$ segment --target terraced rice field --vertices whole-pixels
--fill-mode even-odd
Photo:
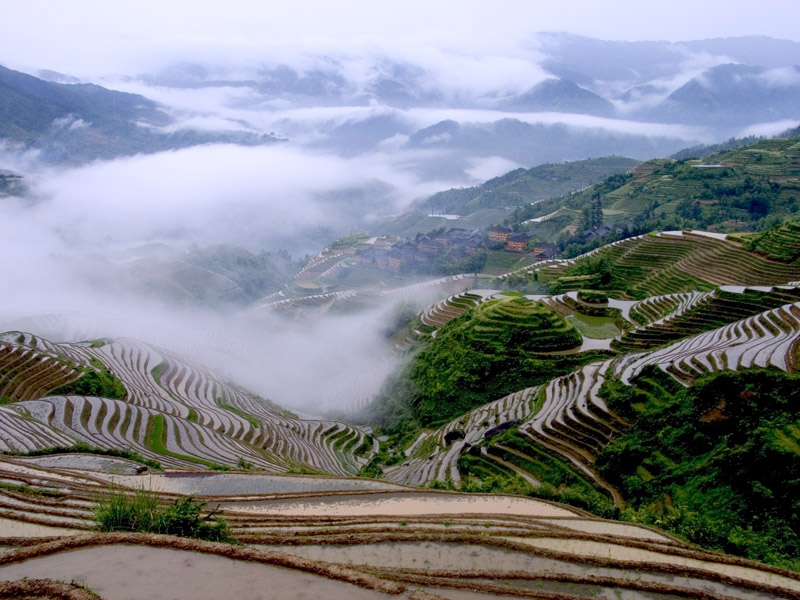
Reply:
[[[497,292],[494,290],[483,291],[479,290],[473,290],[454,295],[435,303],[423,311],[420,316],[422,323],[427,326],[439,328],[443,326],[449,321],[462,315],[468,310],[476,306],[482,302],[493,297]]]
[[[646,365],[657,365],[684,383],[690,382],[694,376],[721,370],[738,370],[753,367],[774,367],[786,372],[796,369],[797,348],[800,343],[800,302],[781,306],[735,322],[720,328],[686,339],[645,355],[629,355],[615,364],[615,373],[626,383],[637,376]]]
[[[252,484],[239,483],[239,491],[259,489],[258,493],[204,496],[230,524],[241,545],[237,546],[160,535],[92,532],[93,499],[107,487],[104,478],[86,473],[25,465],[14,459],[0,459],[0,542],[6,549],[0,556],[0,580],[24,588],[23,578],[84,582],[102,598],[147,598],[168,596],[180,599],[232,597],[259,599],[295,597],[324,598],[406,598],[413,600],[508,597],[567,598],[623,597],[637,599],[684,597],[751,600],[796,597],[800,592],[800,576],[794,573],[697,549],[650,528],[594,518],[574,508],[524,497],[446,493],[410,489],[335,491],[336,479],[316,478],[317,491],[299,491],[309,478],[273,477],[287,480],[270,493],[261,474],[219,474],[223,477],[262,479]],[[172,502],[180,492],[157,492],[164,502]],[[137,489],[145,478],[127,478],[128,489]],[[195,476],[187,474],[177,479],[193,480]]]
[[[100,343],[53,344],[41,338],[15,332],[0,343],[0,367],[12,405],[0,406],[0,450],[24,453],[56,446],[68,447],[80,443],[107,449],[129,449],[171,468],[186,469],[251,466],[273,472],[301,469],[345,475],[357,472],[376,450],[377,443],[368,438],[365,431],[334,421],[298,419],[224,381],[210,371],[171,354],[133,340],[117,340]],[[81,396],[49,396],[47,391],[82,375],[77,369],[98,360],[123,382],[126,392],[123,400]]]
[[[540,387],[532,387],[512,394],[474,410],[464,416],[455,419],[439,429],[423,433],[405,452],[409,459],[396,467],[391,467],[386,470],[386,480],[414,485],[423,485],[436,481],[444,482],[449,480],[457,485],[461,478],[457,465],[457,461],[462,452],[483,439],[490,429],[503,423],[526,420],[532,414]]]
[[[628,354],[586,366],[538,388],[525,389],[457,418],[441,428],[422,433],[406,451],[407,460],[386,470],[388,480],[421,485],[437,482],[460,486],[462,477],[457,461],[467,453],[479,457],[473,460],[480,467],[519,475],[534,487],[538,482],[526,465],[536,461],[530,455],[511,454],[507,448],[494,449],[483,439],[487,430],[501,423],[520,419],[514,427],[538,447],[568,462],[575,470],[609,493],[618,505],[623,500],[592,468],[595,454],[628,426],[610,411],[598,393],[608,371],[629,384],[647,365],[657,365],[687,385],[697,375],[720,370],[770,366],[789,372],[796,368],[799,331],[800,287],[791,277],[800,272],[800,267],[778,263],[746,251],[719,236],[696,232],[667,232],[658,236],[643,236],[622,241],[591,253],[613,255],[616,267],[634,270],[643,290],[675,290],[641,300],[608,300],[607,309],[619,311],[615,327],[625,328],[605,349]],[[438,329],[471,309],[480,314],[502,297],[496,290],[471,290],[436,302],[420,314],[423,324]],[[575,291],[552,297],[533,296],[567,318],[587,318]],[[680,283],[663,289],[653,283],[664,279],[668,269],[676,270]],[[497,409],[507,406],[510,398],[525,398],[511,411]],[[579,350],[602,348],[584,344]],[[744,281],[748,285],[733,285],[731,281]],[[548,269],[550,265],[539,265],[535,268]]]
[[[551,455],[560,457],[596,488],[606,491],[619,507],[623,498],[592,468],[596,454],[629,426],[609,409],[598,392],[609,372],[629,385],[647,366],[656,365],[686,385],[703,373],[759,367],[773,367],[785,371],[796,370],[800,343],[800,287],[794,282],[777,286],[721,286],[709,292],[682,292],[625,304],[630,329],[614,341],[613,348],[645,350],[587,365],[567,375],[556,378],[540,388],[529,388],[488,404],[452,421],[439,429],[422,433],[406,451],[407,460],[387,470],[386,477],[393,481],[422,485],[438,482],[459,486],[463,476],[457,463],[466,453],[479,457],[472,461],[488,475],[492,468],[510,475],[517,474],[534,487],[540,484],[530,466],[538,460],[529,453],[487,443],[484,436],[489,429],[503,422],[510,422],[520,434]],[[576,310],[575,292],[542,300],[563,314]],[[427,310],[429,321],[440,323],[448,319],[446,303],[437,303]],[[447,300],[475,302],[492,296],[467,293]]]
[[[641,351],[664,345],[672,341],[698,334],[800,300],[800,288],[796,281],[780,286],[723,286],[708,292],[693,292],[648,298],[635,304],[631,311],[638,322],[645,324],[628,332],[614,343],[614,348],[623,351]]]
[[[608,376],[633,384],[645,368],[655,365],[685,385],[703,373],[759,367],[796,371],[800,336],[800,268],[746,252],[734,243],[698,232],[671,232],[622,241],[592,254],[607,254],[634,282],[638,300],[610,300],[606,307],[622,331],[605,357],[543,384],[522,389],[420,434],[406,450],[404,462],[386,468],[384,481],[351,478],[379,452],[370,431],[335,421],[296,418],[174,354],[131,339],[59,344],[20,331],[0,335],[0,426],[0,452],[25,453],[56,447],[132,451],[134,458],[158,461],[168,471],[141,475],[142,463],[90,452],[0,459],[0,582],[24,578],[83,579],[104,598],[152,597],[169,588],[180,598],[218,597],[267,598],[289,595],[316,597],[492,598],[499,595],[542,598],[788,598],[800,597],[799,574],[705,551],[647,527],[598,519],[578,509],[521,496],[446,493],[408,487],[436,482],[456,487],[499,472],[538,488],[555,471],[606,495],[620,508],[625,500],[593,468],[595,455],[629,426],[605,404],[599,390]],[[94,533],[94,501],[112,485],[131,490],[146,486],[165,503],[190,494],[216,507],[242,545],[237,547],[151,535]],[[445,297],[421,313],[422,324],[437,329],[471,309],[478,318],[477,332],[490,344],[494,329],[524,323],[519,311],[544,300],[553,319],[584,314],[576,293],[519,299],[481,288],[490,278],[456,276],[396,289],[384,289],[369,297],[376,303],[426,293]],[[52,392],[75,382],[100,364],[123,383],[126,394],[118,399]],[[277,311],[309,305],[324,310],[363,298],[351,290],[297,298],[276,295],[261,304]],[[300,278],[336,277],[343,257],[329,254],[312,260]],[[527,267],[561,273],[574,261],[555,261]],[[287,477],[287,471],[329,474],[324,476]],[[569,352],[589,349],[586,339]],[[542,337],[540,322],[529,337]],[[147,583],[134,574],[147,571]]]

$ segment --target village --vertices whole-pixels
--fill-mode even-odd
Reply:
[[[369,240],[369,245],[356,251],[353,264],[364,266],[370,266],[389,271],[413,270],[414,266],[431,262],[446,256],[451,261],[466,261],[471,257],[489,250],[498,250],[520,254],[533,254],[536,261],[552,259],[557,255],[558,249],[555,244],[536,241],[530,232],[515,232],[508,227],[498,226],[487,230],[479,229],[450,228],[437,230],[424,235],[419,235],[414,239],[402,239],[394,237],[382,237]]]

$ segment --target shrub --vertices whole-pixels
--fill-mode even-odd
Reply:
[[[580,301],[592,304],[603,304],[608,302],[609,298],[607,294],[599,291],[582,289],[577,292],[577,297]]]
[[[197,500],[191,495],[180,498],[170,505],[162,506],[155,492],[142,489],[137,490],[131,495],[123,489],[116,489],[101,498],[95,507],[94,514],[98,529],[105,532],[118,531],[164,534],[230,543],[235,542],[226,522],[214,517],[214,513],[202,514],[206,504]]]
[[[83,367],[78,369],[84,372],[79,379],[50,391],[50,395],[68,395],[91,396],[123,400],[128,392],[121,380],[109,371],[105,364],[96,359],[90,359],[91,367]]]

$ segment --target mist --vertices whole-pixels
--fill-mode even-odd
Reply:
[[[6,292],[0,300],[0,330],[28,331],[52,340],[66,342],[104,338],[131,337],[174,352],[209,368],[228,379],[280,405],[312,414],[353,410],[364,404],[391,370],[396,360],[383,333],[391,314],[391,304],[350,316],[330,316],[298,323],[268,310],[250,311],[169,305],[126,285],[117,275],[117,266],[107,258],[112,249],[108,241],[93,242],[76,238],[77,232],[66,233],[70,227],[56,228],[39,220],[25,207],[4,202],[0,218],[5,234],[0,241],[0,260]]]
[[[59,341],[125,336],[136,338],[188,356],[283,406],[310,413],[359,409],[399,361],[384,333],[396,310],[389,300],[354,314],[323,313],[293,319],[274,311],[199,301],[172,301],[155,293],[161,264],[197,248],[229,243],[255,253],[284,251],[296,259],[314,255],[338,237],[358,231],[373,231],[376,224],[407,209],[414,201],[449,188],[477,184],[516,168],[617,153],[642,160],[668,155],[683,148],[755,132],[776,132],[794,124],[786,114],[797,85],[797,44],[785,42],[787,50],[751,77],[754,88],[783,93],[788,100],[772,114],[712,125],[702,117],[681,121],[682,109],[658,112],[674,94],[720,65],[746,63],[746,52],[724,42],[691,44],[680,40],[758,34],[795,39],[796,2],[769,0],[754,13],[749,3],[728,2],[707,8],[714,18],[685,19],[697,6],[683,0],[666,5],[618,2],[613,11],[603,4],[568,0],[555,6],[512,0],[495,6],[480,2],[405,3],[402,7],[369,2],[309,3],[264,7],[234,0],[224,6],[143,1],[124,7],[88,0],[66,4],[2,2],[5,17],[0,24],[0,64],[54,81],[92,83],[155,101],[162,121],[127,121],[116,130],[102,130],[89,114],[64,114],[46,124],[41,145],[0,141],[0,167],[24,174],[31,192],[27,198],[0,197],[0,263],[7,292],[0,297],[0,327],[25,330]],[[126,146],[107,142],[121,131],[161,135],[157,143]],[[78,155],[96,136],[109,144],[88,158]],[[198,132],[216,134],[200,145],[182,147],[180,136],[204,141]],[[564,78],[572,88],[547,88]],[[670,40],[635,45],[641,39]],[[245,135],[250,145],[235,145]]]
[[[351,315],[290,318],[270,309],[248,310],[230,306],[207,307],[166,302],[147,291],[149,282],[131,278],[130,263],[142,264],[145,271],[159,268],[151,249],[161,247],[179,254],[191,244],[201,247],[227,242],[253,250],[289,250],[299,257],[320,251],[337,227],[347,234],[368,223],[378,209],[399,210],[420,194],[432,193],[448,183],[422,182],[385,157],[344,158],[308,151],[289,144],[258,147],[213,145],[89,164],[78,168],[40,168],[32,173],[33,199],[4,198],[0,204],[0,263],[7,292],[0,297],[0,330],[25,330],[59,342],[102,338],[131,337],[186,356],[279,405],[310,414],[355,410],[367,403],[399,361],[384,333],[394,315],[392,301]],[[331,195],[338,191],[350,200],[354,190],[370,185],[384,194],[383,200],[370,197],[366,210],[349,211]],[[321,226],[328,233],[324,243],[312,235]]]

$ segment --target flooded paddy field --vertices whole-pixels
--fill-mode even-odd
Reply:
[[[80,549],[0,567],[0,580],[7,581],[26,577],[85,582],[105,600],[150,600],[154,598],[165,600],[217,600],[221,598],[235,598],[239,600],[265,600],[291,598],[316,598],[328,600],[371,600],[379,598],[397,597],[314,574],[281,567],[234,560],[226,557],[164,548],[119,545]]]
[[[407,490],[405,486],[367,479],[303,476],[238,473],[176,472],[141,476],[110,477],[109,482],[133,489],[142,488],[168,493],[181,494],[193,494],[205,496],[240,496],[274,494],[300,494],[324,491],[395,490]]]
[[[720,582],[666,572],[661,573],[627,568],[616,568],[552,558],[522,551],[470,543],[412,542],[392,542],[354,545],[320,544],[296,546],[258,546],[265,549],[278,550],[311,560],[337,563],[355,568],[367,568],[372,572],[388,575],[392,574],[403,580],[414,581],[415,577],[403,577],[409,575],[458,581],[468,588],[471,581],[477,590],[482,585],[511,588],[504,592],[512,595],[514,590],[536,590],[578,595],[582,597],[605,598],[655,599],[685,597],[664,591],[658,592],[656,588],[692,590],[714,597],[738,598],[749,600],[763,600],[775,597],[755,590],[742,589]],[[463,590],[433,588],[428,591],[453,599],[495,597]]]
[[[104,473],[123,475],[136,475],[142,469],[142,465],[133,461],[120,458],[100,456],[89,454],[70,453],[43,456],[19,458],[17,460],[22,463],[28,463],[43,467],[73,469]]]
[[[524,497],[437,493],[424,491],[388,492],[360,495],[348,495],[344,494],[314,497],[303,499],[285,499],[221,503],[222,507],[228,510],[264,514],[304,516],[389,515],[422,515],[493,514],[550,517],[569,517],[578,514],[567,508]]]

